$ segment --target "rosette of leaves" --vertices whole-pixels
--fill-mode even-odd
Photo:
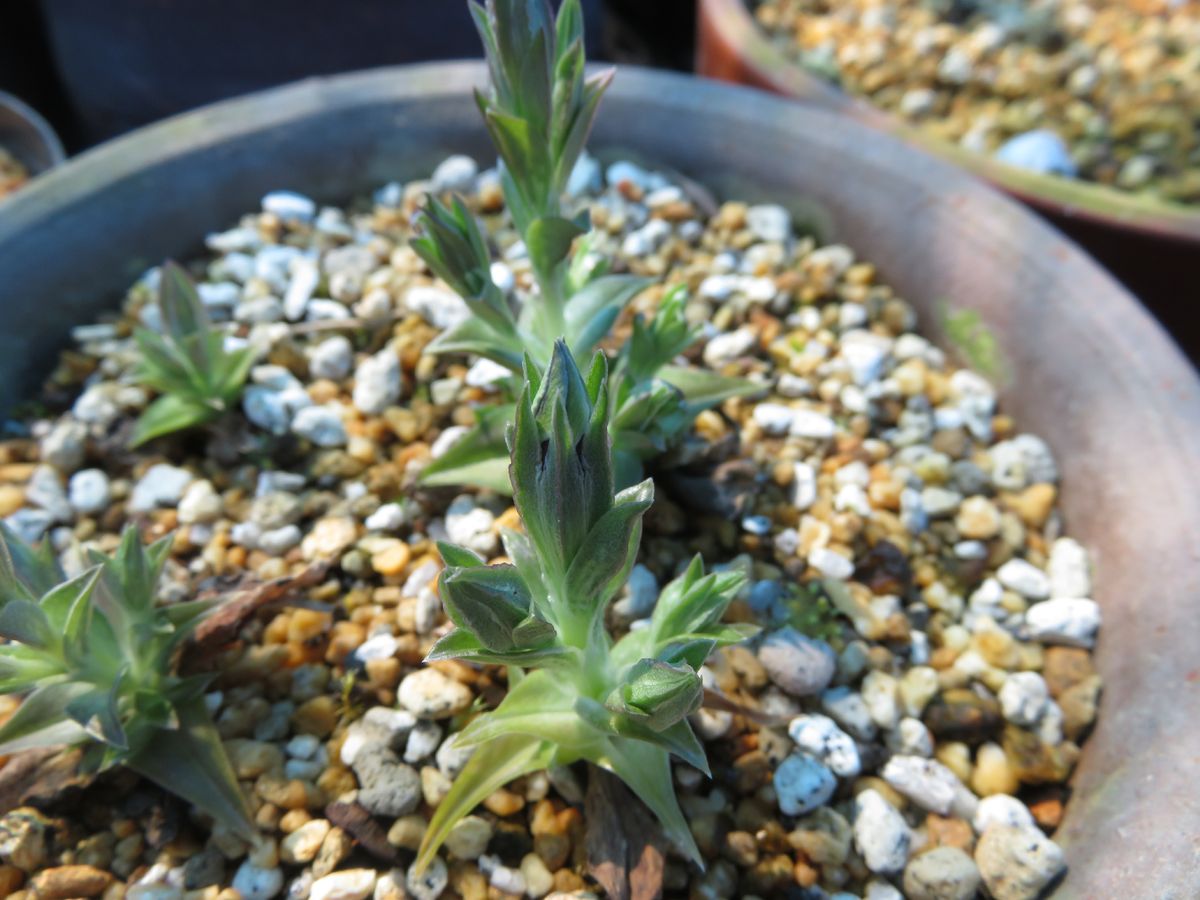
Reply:
[[[474,315],[430,343],[431,353],[473,353],[508,367],[519,380],[526,357],[544,369],[560,336],[579,360],[585,360],[610,331],[626,304],[653,282],[642,277],[609,274],[607,261],[592,252],[587,214],[565,219],[560,201],[568,179],[581,154],[611,72],[585,77],[582,20],[578,0],[565,0],[556,21],[546,0],[489,0],[486,7],[470,4],[489,62],[490,89],[476,96],[501,161],[501,182],[506,205],[527,249],[538,290],[517,312],[491,277],[491,254],[483,230],[460,199],[446,205],[431,197],[419,218],[420,234],[411,244],[432,270],[461,296]],[[668,363],[694,343],[698,332],[686,323],[682,290],[675,290],[648,324],[638,320],[629,346],[614,370],[614,395],[610,413],[620,486],[640,480],[643,462],[662,453],[689,429],[695,414],[728,398],[757,390],[754,384]],[[507,453],[503,434],[514,413],[511,402],[481,411],[477,426],[424,471],[423,482],[431,486],[468,484],[508,492]]]
[[[646,465],[678,443],[690,430],[697,414],[732,397],[745,396],[761,389],[759,385],[744,379],[724,376],[702,369],[672,363],[698,339],[700,329],[687,323],[685,312],[686,293],[681,286],[668,291],[655,316],[647,321],[640,316],[634,317],[631,335],[614,360],[610,382],[609,422],[616,484],[621,488],[633,485],[643,477]],[[506,428],[513,420],[516,405],[508,401],[476,409],[476,424],[422,472],[422,482],[428,486],[471,485],[509,494],[508,451],[505,441]]]
[[[179,676],[175,668],[180,647],[212,606],[207,600],[156,606],[154,592],[173,539],[168,536],[145,548],[133,527],[126,530],[113,557],[92,553],[93,568],[68,580],[46,542],[35,550],[0,523],[0,638],[0,693],[25,695],[18,709],[0,729],[0,755],[40,747],[83,745],[82,769],[94,772],[122,764],[184,799],[247,840],[256,836],[252,818],[203,697],[213,675]]]
[[[551,766],[585,760],[616,773],[650,806],[675,846],[699,863],[700,857],[673,792],[669,759],[672,754],[707,773],[706,756],[686,717],[700,707],[703,691],[697,671],[714,648],[745,639],[754,629],[720,622],[725,610],[745,579],[738,573],[705,574],[699,558],[663,590],[648,625],[614,643],[604,626],[606,607],[627,578],[639,548],[643,516],[653,501],[653,483],[648,480],[615,494],[608,423],[609,388],[606,357],[597,352],[585,379],[565,344],[558,344],[544,378],[530,366],[510,434],[512,491],[525,530],[502,535],[510,563],[489,566],[467,549],[444,544],[440,548],[446,566],[438,581],[441,598],[455,628],[433,646],[429,660],[452,659],[509,666],[509,693],[496,709],[474,718],[455,738],[456,746],[477,748],[431,820],[418,855],[418,872],[427,865],[456,822],[496,789],[519,776]]]
[[[182,267],[168,261],[161,269],[158,303],[163,329],[162,333],[143,328],[136,329],[134,336],[141,354],[136,376],[140,382],[161,394],[145,410],[137,421],[131,443],[135,447],[160,436],[204,424],[218,417],[236,404],[255,359],[252,348],[225,350],[223,334],[213,327],[194,285]]]

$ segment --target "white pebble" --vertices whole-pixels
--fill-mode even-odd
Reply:
[[[832,418],[827,415],[811,410],[803,409],[793,410],[793,417],[790,432],[793,436],[823,440],[832,438],[836,432],[836,426]]]
[[[260,868],[248,860],[240,865],[233,879],[232,886],[244,900],[267,900],[277,895],[283,886],[284,877],[281,868]]]
[[[163,463],[152,465],[134,487],[129,503],[129,509],[134,512],[148,512],[158,507],[171,507],[177,505],[189,484],[194,480],[194,476],[190,471]]]
[[[820,547],[813,550],[809,553],[807,560],[813,567],[827,577],[842,580],[850,579],[854,572],[854,563],[845,556],[827,548]]]
[[[311,222],[316,213],[316,203],[311,199],[298,193],[289,191],[274,191],[269,193],[262,198],[262,208],[264,212],[273,214],[285,221]]]
[[[1073,539],[1062,536],[1052,544],[1048,565],[1048,572],[1051,596],[1062,599],[1077,598],[1087,598],[1091,596],[1091,579],[1088,552],[1080,543]]]
[[[907,860],[911,839],[911,832],[899,812],[876,790],[868,789],[859,793],[855,799],[855,812],[853,828],[855,842],[867,868],[876,873],[892,873],[901,870]]]
[[[1041,675],[1035,672],[1016,672],[1008,675],[998,694],[1003,714],[1006,720],[1022,727],[1033,726],[1041,718],[1049,700],[1049,693],[1046,683]]]
[[[321,447],[337,447],[346,445],[347,437],[340,411],[336,406],[327,404],[320,406],[309,406],[297,412],[291,423],[291,430],[300,437],[304,438]]]
[[[1050,583],[1045,573],[1037,567],[1023,559],[1011,559],[997,570],[996,577],[1003,586],[1031,600],[1041,600],[1050,596]]]
[[[735,331],[716,335],[709,340],[703,352],[703,358],[708,367],[719,368],[733,361],[742,356],[750,353],[757,343],[757,337],[752,329],[742,328]]]
[[[449,157],[437,166],[431,178],[431,188],[433,193],[440,193],[448,191],[463,193],[469,192],[473,188],[479,171],[477,162],[470,157],[463,155],[454,155]]]
[[[1101,613],[1098,604],[1089,599],[1077,598],[1054,599],[1032,605],[1025,614],[1025,622],[1033,639],[1053,644],[1061,644],[1089,648],[1093,646],[1096,634],[1101,624]]]
[[[950,769],[938,761],[921,757],[896,755],[892,757],[880,773],[888,784],[922,808],[943,816],[951,814],[957,817],[970,820],[976,811],[978,800]]]
[[[103,511],[111,502],[111,490],[109,478],[104,472],[98,469],[86,469],[75,473],[70,479],[68,486],[68,499],[71,505],[77,512],[88,515]]]
[[[398,355],[392,348],[387,347],[376,355],[369,357],[360,364],[355,373],[355,386],[353,392],[353,401],[356,408],[368,415],[379,415],[400,399],[402,388],[402,374]]]
[[[337,335],[324,340],[308,351],[310,374],[315,378],[327,379],[338,381],[346,377],[353,367],[353,349],[350,341],[345,336]]]
[[[838,727],[831,718],[819,714],[807,714],[794,718],[788,726],[788,734],[799,748],[821,761],[836,775],[845,778],[857,777],[861,770],[861,762],[857,747],[853,739]]]
[[[983,834],[990,826],[998,824],[1014,827],[1034,827],[1035,823],[1032,814],[1026,805],[1016,798],[1006,794],[996,794],[981,799],[971,823],[977,834]]]
[[[377,873],[372,869],[351,869],[336,872],[318,879],[311,886],[309,900],[364,900],[374,892]]]

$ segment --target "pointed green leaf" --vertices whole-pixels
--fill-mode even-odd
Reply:
[[[144,749],[131,755],[125,762],[130,768],[195,806],[244,839],[252,841],[257,838],[257,829],[253,823],[249,808],[203,699],[199,698],[176,707],[179,724],[177,729],[158,731]]]
[[[703,859],[679,807],[675,794],[667,751],[643,741],[615,738],[607,742],[605,758],[598,763],[619,776],[655,814],[669,840],[696,865],[703,867]]]
[[[59,634],[52,625],[46,613],[35,603],[25,600],[12,600],[0,608],[0,637],[23,644],[36,649],[45,650],[58,646]]]
[[[503,494],[510,494],[509,457],[505,436],[508,423],[512,420],[514,409],[513,405],[506,404],[477,411],[477,423],[441,455],[423,469],[419,480],[427,486],[473,485],[493,490]]]
[[[64,674],[66,670],[63,660],[53,655],[18,644],[11,643],[0,645],[0,694],[13,694],[25,692],[48,680]]]
[[[66,714],[86,731],[89,736],[121,750],[128,750],[128,743],[124,728],[120,720],[118,706],[122,677],[118,676],[108,691],[96,688],[71,700],[65,707]]]
[[[547,272],[565,261],[570,255],[572,242],[586,232],[576,223],[561,217],[537,218],[531,223],[525,233],[526,246],[532,263],[536,271]]]
[[[594,280],[569,299],[565,308],[568,344],[575,355],[583,355],[591,351],[608,333],[620,312],[634,297],[652,283],[650,279],[629,275],[609,275]]]
[[[664,366],[659,373],[659,377],[680,390],[693,410],[697,411],[714,407],[728,399],[736,397],[744,397],[762,393],[766,390],[766,385],[740,378],[718,375],[705,369],[673,366]]]
[[[626,581],[634,563],[640,542],[642,518],[653,502],[653,482],[649,479],[619,495],[613,508],[601,518],[582,542],[586,550],[575,557],[567,574],[567,602],[579,613],[590,619],[598,613],[602,614],[605,605]]]
[[[136,423],[130,444],[131,448],[136,448],[158,437],[207,423],[219,415],[219,411],[211,405],[198,402],[176,394],[164,394],[152,402],[143,412]]]
[[[456,625],[473,633],[487,649],[500,652],[530,649],[553,638],[555,629],[547,623],[541,623],[541,628],[529,622],[532,601],[529,590],[513,565],[496,565],[492,566],[444,569],[439,580],[439,592],[448,615]],[[516,633],[518,628],[523,629],[523,634],[530,643],[519,644]]]
[[[485,561],[472,550],[442,541],[438,541],[437,546],[445,567],[468,568],[481,567],[485,566]]]
[[[561,747],[577,750],[596,743],[602,736],[580,719],[573,709],[576,692],[571,685],[544,668],[526,675],[517,686],[511,688],[497,709],[473,719],[455,738],[455,747],[477,746],[513,734],[522,734],[550,741]]]
[[[69,718],[66,711],[69,703],[94,689],[91,685],[80,682],[61,682],[41,686],[25,698],[18,709],[0,729],[0,754],[10,754],[29,749],[75,743],[87,738],[87,733],[80,725]]]
[[[456,779],[450,790],[438,806],[426,830],[412,870],[418,876],[424,872],[454,826],[488,796],[514,779],[547,768],[553,761],[556,753],[553,745],[538,738],[525,735],[514,735],[497,740],[478,748]]]
[[[56,632],[69,638],[77,631],[82,621],[82,614],[99,579],[102,571],[99,567],[90,569],[82,574],[51,589],[38,603],[51,626]]]
[[[211,323],[193,282],[182,267],[168,260],[161,268],[159,304],[163,315],[163,322],[167,332],[177,344],[184,348],[200,373],[211,372],[213,360],[209,353],[209,346],[206,341],[192,339],[206,334],[211,331]]]
[[[501,653],[487,650],[474,635],[463,629],[456,629],[436,641],[426,658],[430,661],[458,659],[468,662],[490,665],[503,665],[526,668],[536,666],[548,668],[561,668],[573,665],[574,656],[571,650],[559,645],[551,645],[537,649]]]
[[[27,543],[5,523],[0,522],[0,596],[0,603],[15,598],[37,600],[58,585],[65,577],[49,540],[42,541],[36,548]]]
[[[472,317],[444,331],[426,347],[426,351],[433,354],[464,353],[482,356],[519,373],[524,350],[519,339],[513,336],[507,336],[499,333],[480,318]]]

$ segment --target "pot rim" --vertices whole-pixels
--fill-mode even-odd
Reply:
[[[47,172],[63,164],[67,158],[64,148],[57,134],[47,120],[31,106],[13,94],[0,90],[0,107],[9,109],[26,122],[30,130],[41,143],[49,160],[49,165],[35,171],[31,170],[32,177]],[[28,164],[28,160],[22,159],[21,162]]]
[[[1155,239],[1200,246],[1200,205],[1194,212],[1182,204],[1173,204],[1128,194],[1103,185],[1022,170],[931,135],[859,97],[849,94],[803,68],[763,34],[742,0],[700,0],[700,29],[711,28],[739,54],[739,61],[761,85],[783,95],[843,112],[954,163],[1033,207],[1061,217],[1070,217],[1106,227],[1136,232]]]
[[[928,310],[937,305],[940,285],[1007,335],[1017,371],[1032,369],[1004,400],[1036,430],[1048,426],[1035,399],[1046,394],[1055,415],[1065,414],[1082,456],[1110,443],[1089,436],[1119,416],[1118,450],[1135,442],[1164,452],[1154,457],[1104,450],[1099,457],[1134,481],[1099,491],[1099,503],[1119,503],[1136,527],[1116,528],[1094,513],[1072,533],[1088,545],[1105,526],[1104,594],[1137,613],[1132,630],[1102,630],[1096,660],[1110,682],[1096,729],[1070,782],[1077,789],[1056,836],[1076,870],[1055,896],[1079,898],[1119,886],[1127,896],[1168,897],[1165,887],[1196,883],[1200,870],[1188,824],[1200,810],[1200,795],[1191,776],[1197,725],[1191,709],[1198,685],[1192,657],[1179,649],[1200,609],[1200,569],[1194,549],[1200,539],[1200,500],[1185,488],[1200,452],[1200,378],[1162,328],[1112,276],[1036,214],[965,171],[837,113],[762,92],[678,74],[624,67],[610,94],[594,146],[619,148],[628,133],[635,145],[658,147],[664,162],[692,175],[693,164],[716,190],[733,174],[739,197],[751,200],[756,183],[763,202],[780,202],[782,182],[772,182],[770,171],[729,162],[749,129],[764,127],[764,147],[750,153],[786,170],[804,163],[782,155],[797,135],[809,135],[815,158],[827,158],[848,145],[863,171],[895,171],[897,215],[907,213],[952,236],[961,248],[1008,262],[1016,286],[1006,293],[983,281],[956,253],[922,255],[915,265],[878,258],[883,277]],[[455,133],[454,142],[424,147],[371,146],[353,167],[387,156],[388,166],[486,145],[469,92],[487,79],[482,62],[393,67],[309,80],[209,106],[131,133],[83,154],[16,195],[0,220],[0,265],[33,258],[3,251],[21,247],[24,229],[61,227],[74,246],[104,245],[70,265],[77,277],[53,267],[43,280],[61,293],[24,304],[61,319],[106,295],[100,283],[129,285],[145,268],[145,246],[135,260],[93,236],[103,217],[80,215],[80,207],[109,192],[136,192],[132,212],[143,224],[178,220],[180,198],[163,191],[162,173],[218,161],[234,147],[233,163],[244,166],[254,151],[254,186],[289,187],[270,160],[289,157],[290,126],[360,116],[385,122],[389,134],[402,129],[413,108],[446,112],[438,127]],[[865,214],[877,207],[847,204],[843,211],[855,226],[840,235],[872,257],[885,221]],[[1086,481],[1114,474],[1082,459],[1064,496],[1067,518],[1098,503]],[[317,199],[334,195],[348,174],[322,181],[291,183]],[[660,115],[669,114],[673,122],[704,122],[693,133],[661,137]],[[33,365],[28,334],[6,350],[28,367]],[[1112,853],[1089,879],[1085,854],[1099,846]],[[816,179],[815,194],[855,193],[823,179]],[[1021,292],[1022,284],[1065,289],[1065,304],[1045,291]],[[9,321],[11,335],[36,326],[27,314]],[[922,332],[934,341],[945,337],[932,315]],[[1096,404],[1087,387],[1098,384],[1114,396]],[[190,210],[188,222],[216,214],[217,207]],[[1044,384],[1041,365],[1030,366],[1035,349],[1053,377]],[[1143,704],[1129,695],[1149,689],[1163,692]],[[1058,350],[1078,354],[1070,367],[1056,361]],[[1095,380],[1079,369],[1079,362],[1100,366]],[[237,203],[249,201],[244,183],[237,188]],[[962,209],[970,210],[971,221],[957,223]],[[1137,653],[1127,652],[1129,640],[1140,640]],[[183,199],[197,200],[194,184]],[[188,224],[198,237],[205,226]]]

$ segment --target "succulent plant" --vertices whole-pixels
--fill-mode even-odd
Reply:
[[[587,213],[568,220],[562,213],[561,195],[583,149],[611,72],[585,77],[582,20],[578,0],[565,0],[556,21],[546,0],[489,0],[486,7],[471,3],[489,66],[491,87],[476,98],[501,159],[501,183],[507,207],[526,247],[538,290],[517,312],[493,280],[487,240],[479,224],[459,199],[448,206],[431,197],[419,218],[421,234],[411,244],[429,267],[461,296],[474,315],[434,340],[428,349],[436,353],[474,353],[507,367],[519,378],[527,355],[539,369],[547,366],[556,339],[562,338],[580,362],[610,333],[624,306],[651,284],[650,279],[609,273],[607,263],[593,254]],[[685,321],[683,289],[669,291],[650,323],[639,321],[614,370],[615,390],[609,413],[621,486],[633,484],[642,476],[642,463],[664,452],[689,429],[696,413],[727,398],[759,390],[755,384],[669,363],[696,341],[699,333]],[[424,471],[425,485],[471,484],[507,492],[504,424],[512,421],[514,408],[507,404],[482,412],[477,426]]]
[[[516,777],[551,766],[586,760],[616,773],[654,811],[669,838],[696,862],[701,859],[673,793],[669,760],[672,754],[708,773],[704,751],[686,718],[702,703],[702,685],[697,671],[715,647],[745,639],[754,628],[721,623],[726,608],[745,580],[737,573],[704,574],[699,558],[663,589],[647,627],[632,631],[614,644],[604,625],[607,605],[625,581],[637,557],[644,514],[654,500],[650,479],[615,494],[607,410],[612,399],[605,355],[596,352],[585,379],[565,343],[558,342],[544,376],[530,363],[509,436],[513,495],[524,529],[502,534],[510,564],[488,565],[469,550],[445,544],[439,546],[446,565],[438,583],[442,601],[455,628],[436,643],[429,657],[509,666],[509,693],[496,709],[474,718],[455,738],[456,746],[477,748],[433,816],[417,858],[418,871],[426,867],[455,823],[492,792]]]
[[[139,382],[161,393],[138,418],[131,444],[137,446],[160,436],[209,422],[230,409],[240,395],[254,360],[254,352],[250,347],[229,351],[224,348],[224,336],[214,328],[193,283],[181,267],[169,261],[161,267],[158,307],[161,313],[163,333],[140,327],[134,334],[141,356],[137,374]]]
[[[92,553],[93,567],[73,578],[66,578],[47,542],[35,550],[0,523],[0,638],[0,693],[25,695],[18,709],[0,729],[0,755],[38,747],[84,744],[83,767],[91,772],[122,764],[193,804],[236,833],[252,840],[256,833],[248,809],[203,697],[213,675],[180,676],[175,672],[179,649],[211,607],[207,600],[156,606],[154,593],[172,541],[169,536],[145,548],[133,527],[126,530],[113,557]]]

